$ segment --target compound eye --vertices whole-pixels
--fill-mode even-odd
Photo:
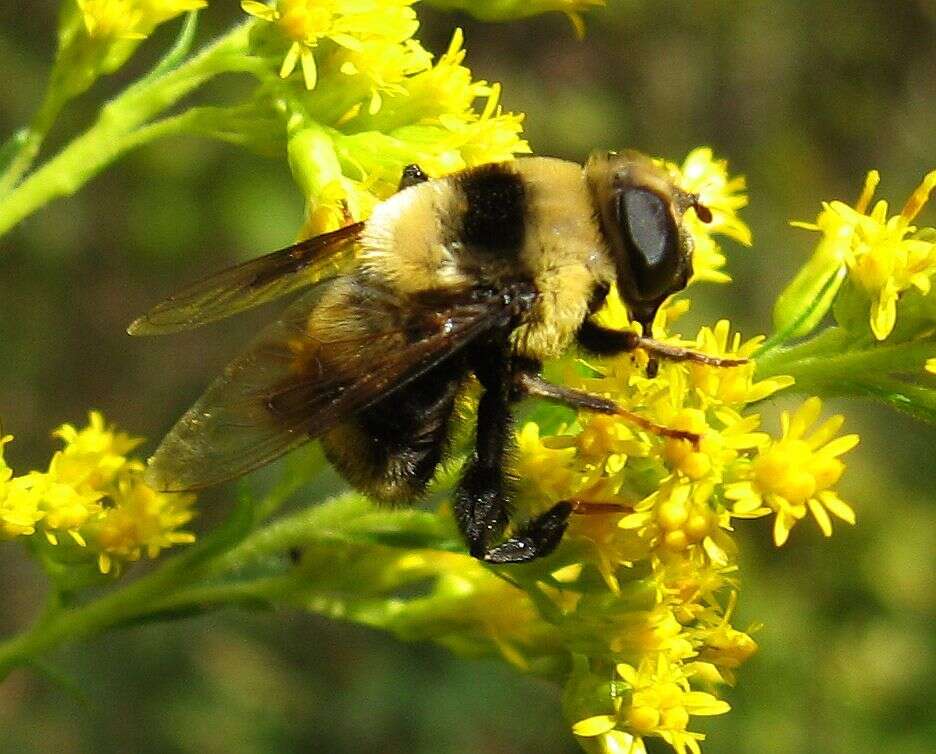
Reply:
[[[666,295],[674,288],[680,267],[680,239],[676,222],[666,202],[653,191],[642,188],[627,188],[618,195],[617,211],[621,234],[628,257],[635,287],[641,298],[647,300]]]

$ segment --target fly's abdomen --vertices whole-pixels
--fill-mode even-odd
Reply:
[[[412,382],[390,394],[323,437],[323,446],[329,460],[349,483],[381,502],[406,503],[421,496],[432,479],[448,448],[449,431],[456,398],[466,373],[461,366],[450,361],[441,364]]]

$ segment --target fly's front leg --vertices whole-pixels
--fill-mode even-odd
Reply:
[[[553,552],[562,538],[572,507],[569,503],[559,503],[541,515],[519,526],[508,539],[499,542],[510,522],[512,510],[510,486],[505,469],[513,426],[510,404],[513,398],[510,357],[506,348],[491,347],[478,350],[476,373],[485,390],[478,405],[476,449],[467,465],[455,496],[455,512],[458,523],[472,556],[491,563],[507,563],[526,562]]]
[[[576,409],[611,415],[618,416],[628,423],[663,437],[688,440],[696,447],[701,439],[696,433],[675,429],[658,424],[634,412],[627,410],[612,400],[586,392],[551,383],[545,380],[535,371],[519,371],[514,378],[515,389],[519,394],[554,401]]]
[[[649,337],[641,336],[632,331],[621,331],[603,327],[587,319],[580,329],[578,335],[578,343],[588,351],[601,355],[612,355],[642,349],[652,356],[647,368],[649,376],[654,376],[657,369],[656,357],[663,358],[674,361],[690,361],[717,367],[732,367],[748,364],[748,358],[735,358],[717,357],[694,350],[661,342]]]

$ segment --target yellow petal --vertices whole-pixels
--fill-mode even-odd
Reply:
[[[791,527],[792,520],[788,521],[787,515],[779,511],[774,521],[773,534],[774,542],[777,547],[782,546],[788,539]]]
[[[652,517],[650,513],[633,513],[622,517],[618,523],[618,527],[625,529],[635,529],[644,525],[650,521]]]
[[[716,543],[712,537],[705,537],[703,543],[703,547],[706,553],[714,564],[721,565],[727,564],[728,560],[728,557],[725,551]]]
[[[585,737],[590,737],[602,735],[609,732],[615,728],[617,724],[617,720],[615,716],[611,715],[598,715],[578,721],[572,726],[572,730],[575,735]]]
[[[692,715],[717,715],[726,713],[731,709],[730,705],[725,701],[718,699],[711,694],[704,692],[689,692],[682,695],[682,703]]]
[[[739,501],[753,496],[757,497],[753,484],[749,481],[743,481],[726,484],[724,488],[724,494],[726,498]]]
[[[253,16],[269,22],[275,21],[279,16],[275,9],[263,3],[256,0],[242,0],[241,7],[243,11]]]
[[[793,414],[789,421],[789,425],[788,436],[795,439],[800,438],[805,432],[817,419],[821,411],[821,400],[817,397],[813,396],[806,400]],[[783,435],[787,435],[786,431]]]
[[[926,175],[922,182],[910,197],[901,212],[901,216],[908,222],[913,220],[928,200],[930,195],[936,186],[936,169]]]
[[[897,294],[893,287],[893,280],[891,279],[880,292],[877,303],[872,309],[870,321],[871,328],[877,340],[884,340],[893,330],[896,319],[896,312]]]
[[[844,423],[844,416],[840,415],[834,415],[821,424],[811,435],[808,441],[809,448],[816,449],[823,445],[834,437]]]
[[[302,47],[298,42],[294,42],[290,47],[280,69],[279,74],[281,78],[287,78],[294,70],[302,51]]]
[[[616,665],[616,671],[621,678],[632,687],[636,687],[638,685],[639,677],[637,670],[631,665],[624,663],[620,663]]]
[[[810,498],[807,503],[823,534],[829,538],[832,534],[832,526],[828,514],[825,509],[817,499]]]
[[[303,48],[300,59],[305,85],[307,90],[311,90],[315,88],[317,81],[317,72],[314,54],[312,50],[308,48]]]
[[[835,439],[823,447],[820,452],[824,455],[832,457],[836,457],[844,453],[849,451],[859,444],[860,439],[857,434],[850,434]]]
[[[861,195],[856,203],[855,208],[859,213],[864,213],[870,204],[872,198],[876,188],[880,180],[880,173],[876,170],[870,170],[867,175]]]
[[[854,510],[846,503],[839,498],[834,492],[828,491],[819,492],[819,498],[823,505],[834,515],[840,519],[850,524],[855,524],[856,518]]]

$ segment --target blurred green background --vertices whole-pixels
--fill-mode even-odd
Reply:
[[[527,112],[527,133],[536,152],[581,160],[595,147],[632,146],[679,161],[692,146],[710,144],[749,180],[754,249],[728,248],[734,286],[696,289],[684,329],[728,315],[749,335],[768,329],[772,299],[811,249],[815,237],[787,226],[788,219],[814,219],[822,199],[857,197],[867,168],[882,170],[880,193],[898,207],[936,160],[936,6],[930,1],[645,2],[613,0],[590,15],[588,37],[579,43],[560,14],[507,25],[487,25],[420,7],[423,43],[440,52],[455,25],[465,26],[469,61],[477,76],[504,82],[506,107]],[[34,671],[17,671],[0,689],[0,752],[32,754],[377,752],[425,754],[578,751],[559,710],[559,690],[497,664],[460,660],[433,646],[403,645],[377,632],[299,614],[247,614],[230,611],[193,620],[121,631],[48,657],[64,685]],[[45,465],[52,450],[49,431],[63,421],[82,421],[89,406],[131,431],[157,439],[269,311],[170,339],[130,340],[124,326],[157,299],[199,274],[291,241],[301,220],[302,203],[285,166],[217,143],[178,138],[153,144],[127,157],[74,197],[50,205],[0,241],[0,413],[4,430],[17,436],[7,458],[17,471]],[[828,542],[808,523],[796,529],[788,546],[776,552],[763,521],[741,529],[743,584],[737,626],[761,622],[760,651],[741,671],[731,714],[703,721],[708,754],[932,752],[936,629],[936,518],[933,507],[935,429],[858,401],[833,404],[863,436],[841,487],[860,515],[857,528],[840,526]],[[4,137],[28,120],[39,100],[54,50],[55,2],[0,4],[0,132]],[[11,632],[32,620],[42,600],[42,579],[14,543],[0,546],[0,632]],[[176,30],[173,23],[146,42],[130,65],[69,108],[49,142],[52,149],[92,119],[97,103],[150,66]],[[215,1],[203,15],[202,38],[224,29],[238,14],[237,3]],[[230,489],[204,495],[199,529],[223,517]],[[232,78],[213,85],[220,97],[242,85]],[[931,207],[921,220],[935,224]]]

